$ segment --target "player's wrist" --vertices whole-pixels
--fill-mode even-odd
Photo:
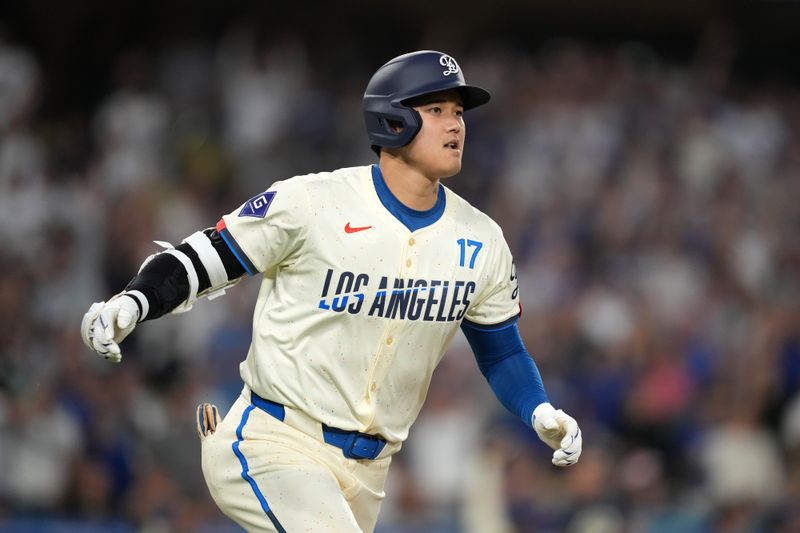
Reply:
[[[532,414],[531,423],[534,424],[537,418],[543,416],[547,414],[551,414],[555,412],[555,408],[548,402],[542,402],[534,409]]]
[[[149,302],[146,296],[141,291],[133,289],[135,290],[128,290],[124,291],[119,295],[127,297],[135,303],[137,310],[137,315],[136,322],[142,322],[147,316],[149,309]]]

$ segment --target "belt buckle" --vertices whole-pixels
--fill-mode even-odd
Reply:
[[[347,438],[342,448],[345,457],[353,459],[374,459],[379,454],[383,447],[384,442],[380,439],[374,436],[357,432],[353,432]]]

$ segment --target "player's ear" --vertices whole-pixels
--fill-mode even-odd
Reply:
[[[394,133],[399,134],[403,129],[403,125],[401,121],[392,120],[387,118],[387,122],[390,128]]]

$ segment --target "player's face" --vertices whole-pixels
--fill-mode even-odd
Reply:
[[[426,176],[438,178],[453,176],[460,171],[465,140],[465,124],[463,118],[463,107],[461,97],[455,89],[423,96],[409,103],[422,117],[422,127],[410,144],[406,148],[406,161],[414,166]]]

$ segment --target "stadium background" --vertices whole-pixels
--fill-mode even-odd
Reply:
[[[418,48],[442,49],[458,58],[469,80],[492,90],[493,103],[469,114],[465,171],[446,184],[494,217],[504,229],[517,261],[525,312],[520,324],[527,346],[538,362],[553,402],[578,418],[586,439],[580,465],[564,472],[549,465],[547,448],[496,403],[460,336],[438,371],[426,405],[391,473],[378,533],[697,531],[800,531],[800,62],[800,2],[775,0],[636,2],[624,0],[554,2],[497,0],[489,5],[361,2],[287,4],[92,0],[83,2],[2,2],[0,12],[0,531],[235,531],[211,503],[201,477],[193,416],[197,401],[212,400],[225,410],[240,389],[237,367],[247,348],[257,280],[247,280],[221,300],[199,303],[191,314],[148,323],[124,342],[122,366],[110,366],[81,345],[77,327],[88,304],[119,290],[154,247],[152,239],[178,241],[278,178],[373,161],[360,119],[360,98],[370,73],[394,55]]]

